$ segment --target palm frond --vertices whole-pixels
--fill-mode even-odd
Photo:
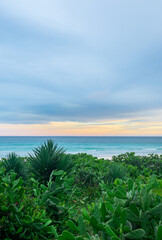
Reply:
[[[17,173],[17,177],[21,177],[20,176],[24,178],[26,177],[26,169],[24,160],[15,153],[13,152],[8,154],[7,158],[5,158],[2,160],[2,164],[6,170],[8,172],[12,170],[13,170]]]
[[[119,164],[115,163],[111,163],[109,166],[108,172],[106,176],[105,177],[105,181],[111,182],[110,183],[115,181],[115,179],[125,179],[127,173],[125,168],[122,164],[118,163]]]
[[[63,158],[64,152],[65,154],[65,149],[61,147],[57,147],[59,146],[56,144],[51,140],[47,140],[47,142],[45,142],[40,146],[34,149],[32,154],[29,154],[29,158],[28,159],[30,163],[31,167],[31,169],[35,177],[36,178],[44,183],[46,183],[47,182],[52,171],[56,169],[59,170],[60,170],[60,164]]]

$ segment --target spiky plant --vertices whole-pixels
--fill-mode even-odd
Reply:
[[[126,173],[127,174],[125,167],[122,164],[118,163],[111,163],[109,166],[108,174],[105,176],[105,180],[111,183],[112,182],[116,181],[114,180],[118,178],[119,179],[123,179],[123,181],[126,177]]]
[[[73,160],[72,159],[70,154],[63,154],[62,158],[61,159],[58,164],[57,169],[58,170],[62,170],[66,172],[68,174],[70,174],[71,170],[72,171],[74,164]]]
[[[6,170],[8,172],[12,170],[13,170],[17,173],[17,177],[27,178],[26,177],[26,168],[24,160],[15,153],[13,152],[11,153],[9,153],[7,157],[2,159],[2,164],[3,166]]]
[[[32,172],[34,175],[34,177],[43,183],[47,183],[47,182],[49,179],[50,175],[53,170],[59,169],[59,165],[64,154],[65,150],[64,148],[60,147],[56,144],[51,140],[47,140],[47,142],[45,142],[40,146],[36,148],[33,150],[33,154],[29,154],[29,156],[28,160],[30,164]]]

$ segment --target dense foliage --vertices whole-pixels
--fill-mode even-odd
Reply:
[[[147,156],[136,156],[134,152],[130,153],[122,154],[116,157],[117,156],[113,156],[113,161],[116,162],[124,163],[128,166],[129,165],[136,167],[139,171],[139,173],[141,173],[146,176],[150,176],[151,174],[155,174],[159,176],[160,177],[162,177],[162,154],[161,156],[157,155],[151,154]]]
[[[7,172],[11,171],[9,170],[14,170],[17,175],[17,177],[19,177],[26,178],[27,172],[26,173],[27,169],[25,166],[25,163],[23,158],[19,157],[19,156],[12,152],[13,153],[9,153],[6,159],[2,159],[2,163]]]
[[[33,173],[34,177],[43,183],[47,183],[47,182],[49,179],[51,172],[56,169],[62,169],[68,172],[69,171],[71,167],[71,163],[70,159],[66,159],[68,158],[68,156],[64,154],[65,150],[64,148],[60,147],[58,147],[56,143],[55,145],[52,140],[47,140],[47,142],[46,142],[39,147],[38,147],[33,150],[33,154],[29,154],[28,161],[30,165],[32,173]]]
[[[58,147],[51,140],[34,150],[32,155],[22,158],[13,153],[0,162],[0,239],[8,240],[13,239],[19,240],[24,239],[39,240],[39,239],[78,240],[115,240],[119,239],[123,240],[136,239],[151,240],[155,239],[160,240],[162,235],[162,206],[161,202],[162,194],[162,156],[155,155],[143,156],[137,156],[133,153],[128,153],[113,157],[112,161],[102,159],[98,159],[90,155],[84,154],[65,154],[64,149]]]

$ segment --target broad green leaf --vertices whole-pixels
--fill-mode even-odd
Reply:
[[[127,219],[126,223],[126,227],[130,228],[129,229],[129,231],[132,231],[132,226],[131,221],[130,223]]]
[[[114,197],[114,194],[111,190],[107,189],[107,193],[110,197]]]
[[[50,219],[46,221],[43,227],[45,227],[51,224],[52,222],[52,220]]]
[[[93,215],[99,223],[100,221],[101,223],[100,214],[100,210],[98,206],[96,205],[95,205],[93,213]]]
[[[33,223],[33,227],[34,227],[39,230],[43,228],[43,224],[41,223]]]
[[[150,214],[156,216],[162,214],[162,204],[160,204],[156,206],[149,211]]]
[[[90,222],[93,227],[97,227],[98,222],[99,223],[95,217],[93,215],[90,220]]]
[[[48,226],[44,228],[46,232],[51,233],[57,238],[58,238],[58,235],[56,230],[54,226]]]
[[[129,191],[132,190],[133,186],[133,181],[134,180],[130,179],[128,181],[128,189]]]
[[[110,238],[112,239],[110,240],[119,240],[119,238],[114,236]]]
[[[162,226],[161,224],[158,228],[157,232],[157,236],[156,240],[161,240],[162,238]]]
[[[137,216],[139,216],[139,210],[135,204],[133,203],[132,202],[129,206],[129,208],[131,211],[132,212]]]
[[[118,203],[122,205],[125,205],[126,199],[122,199],[115,197],[114,197],[113,201],[114,199],[114,203],[117,203],[118,205]]]
[[[105,231],[105,225],[102,223],[98,223],[96,229],[100,230],[101,231]]]
[[[116,211],[115,210],[115,209],[111,203],[110,202],[106,202],[105,204],[108,209],[112,212]]]
[[[64,191],[64,187],[60,187],[58,188],[52,192],[55,196],[56,195],[62,193]]]
[[[87,218],[85,219],[90,220],[90,215],[89,217],[88,212],[84,207],[83,210],[82,210],[84,218]]]
[[[140,220],[133,212],[128,209],[126,209],[127,213],[127,219],[132,222],[138,222],[136,223],[140,222]]]
[[[117,178],[118,179],[115,179],[114,183],[117,187],[117,185],[121,185],[123,181],[121,179]]]
[[[3,211],[7,211],[8,209],[8,207],[4,206],[2,206],[1,209]]]
[[[117,190],[115,193],[115,196],[120,199],[127,199],[127,198],[121,191]]]
[[[22,232],[23,228],[24,227],[20,227],[17,231],[16,233],[18,234],[18,233]]]
[[[140,239],[144,237],[145,235],[145,231],[142,229],[137,229],[129,233],[125,234],[125,237],[131,239]]]
[[[65,240],[75,240],[75,236],[71,233],[66,230],[62,233],[62,234],[61,238],[58,239]]]
[[[101,209],[102,221],[103,222],[105,222],[106,210],[105,203],[102,203]]]
[[[32,221],[32,220],[31,216],[27,215],[23,216],[23,221],[28,222],[26,223],[31,223]]]
[[[54,226],[50,226],[52,227],[52,232],[55,237],[58,238],[58,235],[55,227]]]
[[[107,226],[105,226],[106,233],[111,237],[114,237],[112,236],[117,237],[117,236],[112,230],[108,224]]]
[[[56,172],[53,172],[54,177],[55,176],[59,176],[63,174],[65,172],[62,170],[60,170]]]
[[[124,227],[126,225],[126,221],[127,215],[126,209],[122,209],[121,214],[121,222]]]
[[[82,236],[85,232],[85,225],[83,220],[83,216],[80,215],[78,219],[78,226],[80,234],[82,234]]]
[[[23,184],[23,180],[20,178],[14,181],[12,189],[13,189],[17,188]]]
[[[77,227],[73,221],[69,220],[67,222],[68,227],[74,232],[79,232],[79,228]]]

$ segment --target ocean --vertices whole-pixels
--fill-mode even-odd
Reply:
[[[57,137],[43,137],[45,136],[39,137],[34,136],[30,137],[25,136],[21,137],[0,137],[0,158],[6,157],[9,152],[14,152],[21,156],[26,156],[31,153],[33,149],[48,139],[51,139],[60,146],[64,147],[67,153],[87,153],[100,158],[110,158],[114,155],[118,155],[122,153],[129,152],[135,152],[136,155],[146,155],[154,153],[155,154],[162,154],[162,137],[68,137],[61,137],[63,136]]]

